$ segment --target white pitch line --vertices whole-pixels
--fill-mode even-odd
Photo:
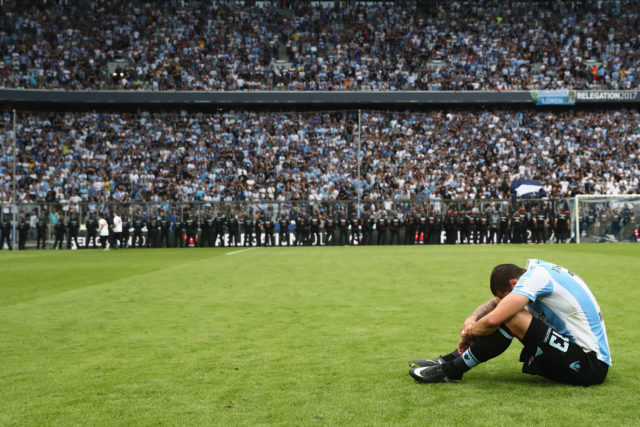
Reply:
[[[250,247],[252,248],[248,248],[231,252],[226,253],[226,255],[233,255],[244,252],[254,249],[256,249],[256,247]]]

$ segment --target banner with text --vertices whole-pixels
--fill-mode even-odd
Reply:
[[[576,102],[576,91],[570,90],[562,89],[560,90],[547,90],[531,91],[531,96],[536,104],[540,106],[559,105],[574,105]]]
[[[575,91],[575,99],[577,103],[600,103],[604,102],[609,103],[619,103],[640,102],[640,91],[635,90],[631,91],[626,91],[613,90],[609,91]]]

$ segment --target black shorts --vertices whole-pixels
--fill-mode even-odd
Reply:
[[[519,358],[523,365],[522,372],[534,375],[539,375],[558,382],[576,385],[588,386],[602,383],[605,379],[608,371],[608,365],[598,359],[595,352],[586,353],[580,346],[572,342],[566,337],[556,331],[542,320],[534,316],[530,326],[522,340],[524,347]]]

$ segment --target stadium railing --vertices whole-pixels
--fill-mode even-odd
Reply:
[[[278,221],[283,215],[292,221],[291,229],[295,230],[296,219],[304,212],[307,217],[318,215],[322,231],[329,216],[335,219],[342,216],[348,219],[354,216],[362,218],[366,211],[371,218],[378,218],[382,213],[387,219],[402,218],[411,214],[427,216],[434,211],[443,225],[447,216],[462,217],[471,212],[488,215],[506,213],[510,218],[523,208],[526,219],[524,226],[529,240],[535,241],[531,227],[533,212],[542,212],[548,215],[545,233],[549,241],[555,239],[553,221],[557,212],[569,210],[572,226],[581,221],[576,215],[574,199],[495,199],[453,200],[424,198],[409,200],[361,200],[313,201],[307,200],[285,201],[242,201],[144,202],[122,203],[112,202],[96,203],[92,202],[22,203],[18,205],[18,218],[23,217],[28,221],[32,215],[40,216],[45,213],[48,224],[48,243],[52,241],[53,225],[50,220],[52,214],[56,216],[56,220],[66,222],[73,212],[77,213],[80,224],[80,238],[82,242],[86,234],[86,223],[90,216],[110,218],[116,211],[131,228],[134,218],[142,218],[146,221],[166,217],[176,222],[181,222],[189,216],[201,226],[206,219],[218,216],[242,218],[248,218],[254,221],[263,213],[262,218],[273,220],[278,230]],[[617,211],[615,217],[597,217],[597,227],[603,230],[616,230],[613,235],[608,231],[606,241],[635,241],[634,236],[640,226],[640,205],[634,207],[627,218]],[[4,221],[13,217],[11,205],[5,203],[0,210],[0,219]],[[35,246],[31,235],[28,246]],[[575,225],[570,238],[575,239]],[[145,239],[148,228],[144,228]]]

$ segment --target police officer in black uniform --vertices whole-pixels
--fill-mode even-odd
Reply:
[[[40,215],[36,225],[37,235],[37,249],[46,249],[46,243],[48,231],[48,226],[46,214],[43,210]],[[95,246],[95,237],[94,238],[94,248]],[[95,232],[94,235],[95,236]]]
[[[263,227],[265,238],[264,242],[264,246],[273,246],[275,242],[274,239],[275,227],[275,223],[272,218],[272,213],[270,209],[264,216],[263,223]]]
[[[239,221],[236,214],[232,213],[227,217],[227,223],[229,239],[229,246],[238,246],[239,242]]]
[[[88,248],[91,243],[93,248],[97,248],[97,239],[98,221],[94,213],[92,211],[87,218],[85,224],[87,235],[85,243],[85,248]]]
[[[199,240],[199,247],[204,247],[211,246],[210,240],[212,236],[213,219],[210,212],[206,212],[204,218],[200,222],[200,226],[201,232]]]
[[[184,224],[180,216],[176,215],[173,226],[175,239],[175,246],[180,248],[184,247]]]
[[[198,247],[202,248],[206,248],[209,244],[209,231],[212,224],[214,223],[209,221],[210,216],[208,212],[204,212],[200,218],[199,216],[200,230],[200,236],[198,239]]]
[[[479,232],[478,215],[473,210],[469,210],[465,216],[466,228],[465,232],[467,243],[470,244],[472,243],[477,244],[478,242],[478,230]]]
[[[489,210],[487,214],[488,218],[488,242],[493,244],[494,243],[500,243],[499,231],[500,227],[500,216],[496,209],[492,206]]]
[[[370,215],[369,216],[369,211],[365,210],[362,216],[359,221],[360,227],[362,234],[362,240],[361,245],[371,245],[371,238],[373,227],[373,222]]]
[[[5,215],[4,221],[0,225],[0,249],[2,249],[6,240],[9,251],[13,249],[11,243],[11,234],[12,224],[9,216]]]
[[[376,220],[377,244],[378,245],[386,245],[386,238],[388,223],[385,211],[380,211]]]
[[[28,235],[30,228],[29,222],[24,215],[21,215],[17,228],[18,234],[18,250],[26,250],[26,243]]]
[[[194,216],[189,213],[185,213],[184,218],[184,228],[186,232],[186,241],[185,246],[189,248],[192,242],[195,248],[197,245],[197,233],[198,227],[197,222]]]
[[[220,228],[218,224],[218,217],[217,212],[213,212],[211,215],[212,220],[211,221],[212,226],[211,231],[211,243],[208,245],[211,247],[215,247],[217,243],[220,230]]]
[[[546,233],[546,229],[548,225],[548,221],[545,213],[543,209],[540,209],[540,211],[535,210],[532,212],[533,216],[534,240],[537,243],[546,243],[547,238]]]
[[[508,210],[505,206],[502,206],[499,212],[499,226],[498,243],[509,243],[510,236],[511,220],[509,215]]]
[[[522,243],[522,237],[524,225],[520,210],[515,210],[511,218],[511,243]]]
[[[418,244],[421,240],[423,244],[429,244],[429,236],[427,222],[428,215],[424,212],[422,208],[420,208],[417,217],[417,222]]]
[[[361,241],[360,228],[360,220],[357,216],[356,212],[351,213],[350,224],[351,228],[350,233],[350,245],[359,245]]]
[[[557,233],[557,238],[556,243],[566,243],[566,242],[570,236],[570,214],[568,210],[560,210],[556,217],[556,224],[555,228]]]
[[[338,231],[338,245],[346,245],[348,242],[348,233],[349,221],[344,211],[340,210],[338,213],[337,225]]]
[[[533,211],[536,207],[526,207],[525,210],[525,224],[526,224],[524,233],[523,238],[523,243],[528,243],[529,239],[529,236],[531,236],[531,241],[534,242],[536,241],[535,217],[535,213]]]
[[[163,246],[167,248],[171,247],[170,240],[169,235],[170,237],[170,233],[171,223],[169,218],[165,212],[161,217],[159,221],[159,232],[158,247],[162,248]]]
[[[559,225],[560,217],[560,216],[564,217],[562,209],[557,212],[553,212],[552,225],[553,232],[555,239],[555,243],[560,243],[561,241],[561,234]]]
[[[468,217],[473,219],[474,228],[469,232],[470,239],[466,242],[471,243],[477,244],[481,242],[480,237],[480,213],[478,212],[478,208],[474,208],[469,212],[470,216]]]
[[[416,243],[417,219],[417,211],[407,211],[405,214],[405,218],[404,222],[405,226],[405,234],[404,245],[412,245]]]
[[[442,233],[443,227],[441,214],[432,209],[430,213],[427,216],[427,222],[426,226],[427,232],[427,237],[424,242],[431,245],[442,244]],[[455,229],[455,217],[451,224],[452,229]],[[455,236],[454,238],[454,244],[455,242]]]
[[[321,243],[320,229],[321,221],[318,214],[315,210],[309,219],[309,227],[310,231],[309,238],[309,245],[314,245],[319,246]]]
[[[143,218],[136,212],[132,222],[133,230],[132,246],[135,247],[142,248],[143,244],[143,233],[142,228],[143,230],[145,224]]]
[[[564,224],[566,224],[563,228],[563,233],[564,241],[568,243],[571,241],[571,232],[572,228],[570,211],[566,207],[564,212],[566,219]],[[620,233],[623,224],[622,220],[622,216],[619,216],[617,223],[618,229],[618,233]]]
[[[72,240],[75,244],[77,249],[81,249],[78,243],[78,236],[80,224],[77,213],[73,212],[69,218],[67,222],[67,249],[71,249]]]
[[[551,243],[554,237],[557,241],[558,235],[556,229],[555,230],[556,224],[556,215],[552,207],[549,207],[545,210],[548,223],[547,231],[547,235],[546,237],[548,242]]]
[[[311,235],[311,219],[307,212],[306,211],[304,216],[306,220],[304,222],[302,227],[303,241],[303,245],[307,246],[311,246],[312,242]]]
[[[263,243],[264,223],[265,215],[261,209],[257,214],[254,224],[254,230],[256,242],[256,246],[261,247]]]
[[[461,211],[460,213],[462,221],[460,227],[460,244],[465,243],[469,244],[474,242],[475,231],[475,219],[471,210],[465,211],[467,212]]]
[[[479,213],[479,235],[478,239],[479,243],[484,244],[488,242],[488,235],[490,219],[490,215],[488,211],[484,213]]]
[[[327,214],[324,225],[325,229],[325,237],[324,244],[329,245],[336,246],[336,229],[337,225],[333,214]]]
[[[306,214],[303,210],[299,210],[296,221],[295,235],[296,241],[296,245],[306,245],[306,232],[308,219],[306,218]]]
[[[240,223],[241,229],[243,233],[243,246],[247,247],[253,247],[253,234],[254,226],[252,218],[249,214],[245,212],[241,215],[240,219]]]
[[[520,230],[520,243],[527,243],[529,239],[528,240],[527,230],[529,226],[529,219],[527,210],[523,207],[522,206],[519,210],[520,214],[520,222],[522,226]]]
[[[220,210],[216,218],[216,233],[217,237],[216,240],[219,241],[219,246],[224,248],[227,244],[226,233],[228,229],[227,218],[223,210]]]
[[[402,221],[394,211],[392,215],[389,226],[390,232],[390,245],[396,244],[396,245],[400,244],[399,236],[402,225]]]
[[[290,245],[289,234],[289,219],[287,213],[283,212],[278,222],[279,224],[279,246]]]
[[[54,229],[55,237],[53,249],[62,249],[62,247],[64,239],[66,227],[64,223],[64,219],[63,218],[59,218],[58,222],[55,224]]]
[[[129,243],[131,223],[128,217],[129,216],[123,215],[122,220],[122,232],[120,236],[120,241],[119,243],[121,248],[127,248],[129,247]]]
[[[457,217],[455,211],[448,211],[445,220],[445,226],[446,244],[452,245],[456,243],[457,237],[457,223],[456,225]]]
[[[431,233],[431,244],[443,244],[442,238],[443,224],[443,216],[437,211],[433,210],[431,214],[435,217],[434,226],[434,232]],[[455,240],[455,235],[454,238]]]
[[[156,248],[159,246],[158,237],[159,230],[159,226],[158,213],[154,210],[152,210],[150,216],[146,222],[147,228],[147,247]]]
[[[196,220],[190,212],[185,212],[182,222],[182,226],[186,237],[185,242],[185,247],[187,248],[191,247],[191,242],[195,247],[198,242],[198,224]]]
[[[464,224],[464,216],[462,212],[458,212],[457,210],[454,210],[455,225],[455,229],[454,238],[456,239],[458,243],[462,244],[463,242],[463,236],[464,236],[462,232]]]

